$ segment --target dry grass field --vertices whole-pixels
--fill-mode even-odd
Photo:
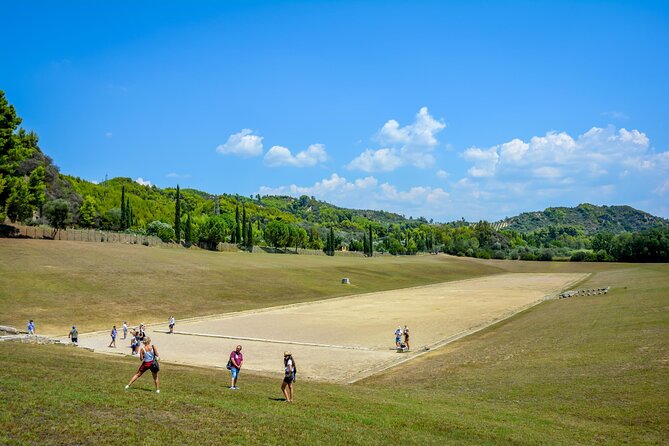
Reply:
[[[267,373],[275,372],[283,351],[290,350],[300,361],[300,375],[307,378],[340,382],[351,382],[368,376],[382,369],[401,363],[425,352],[427,348],[435,348],[499,321],[521,310],[537,304],[573,284],[584,280],[588,275],[572,273],[509,273],[479,278],[330,299],[323,301],[241,312],[197,320],[179,321],[175,334],[167,335],[165,325],[147,327],[155,344],[159,345],[163,360],[175,363],[225,367],[227,355],[238,343],[243,345],[246,370]],[[121,348],[108,348],[110,337],[106,332],[81,336],[79,344],[105,353],[118,352],[129,353],[127,340]],[[411,328],[412,351],[399,354],[394,349],[393,329],[406,324]]]
[[[178,319],[274,306],[377,291],[395,289],[487,275],[502,272],[498,266],[473,265],[445,256],[395,257],[360,258],[211,252],[197,249],[163,248],[118,244],[16,239],[0,239],[0,324],[24,328],[29,319],[35,319],[39,333],[58,335],[66,333],[74,322],[82,332],[109,329],[111,323],[163,322],[172,314]],[[340,280],[349,277],[352,285],[342,285]]]
[[[109,321],[142,317],[164,301],[180,320],[190,315],[216,314],[334,298],[331,303],[359,299],[351,295],[478,277],[487,280],[512,275],[591,274],[578,287],[611,287],[610,294],[546,301],[466,337],[348,386],[298,378],[295,404],[283,404],[279,387],[282,375],[280,357],[271,373],[242,372],[239,391],[228,391],[229,375],[226,370],[163,363],[160,395],[155,394],[150,378],[142,377],[129,392],[122,389],[137,368],[137,359],[119,355],[103,355],[72,347],[0,343],[3,371],[0,375],[0,444],[284,444],[288,440],[303,444],[382,445],[390,441],[406,444],[621,444],[648,445],[667,444],[669,437],[669,265],[592,264],[486,261],[441,256],[377,259],[320,259],[277,256],[224,255],[197,251],[151,249],[137,246],[105,246],[103,250],[80,244],[0,240],[0,307],[3,320],[22,320],[36,313],[49,319],[36,318],[55,332],[74,316],[91,321],[91,327],[108,328]],[[217,285],[195,294],[192,278],[215,280]],[[252,273],[262,270],[274,279],[280,292],[274,292],[271,280],[254,282]],[[130,294],[143,283],[144,301],[128,301],[118,297]],[[138,419],[152,420],[150,442],[138,424]],[[216,338],[208,354],[228,353]],[[236,286],[233,292],[223,286],[221,269]],[[341,288],[339,276],[351,277],[354,286]],[[298,305],[309,311],[321,303]]]

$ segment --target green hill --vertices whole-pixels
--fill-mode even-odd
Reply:
[[[552,226],[569,226],[581,229],[587,236],[602,232],[608,232],[614,234],[620,234],[626,232],[637,232],[650,229],[654,227],[669,225],[669,221],[667,220],[633,208],[629,206],[598,206],[585,203],[573,208],[565,207],[553,207],[537,212],[528,212],[509,218],[498,224],[506,229],[513,230],[523,233],[534,231]]]

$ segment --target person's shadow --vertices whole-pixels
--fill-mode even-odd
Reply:
[[[286,399],[284,398],[278,398],[270,397],[267,399],[274,401],[286,401]]]

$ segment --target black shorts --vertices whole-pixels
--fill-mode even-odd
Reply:
[[[285,376],[283,380],[283,382],[287,384],[291,384],[294,380],[294,375],[290,374],[292,375]]]

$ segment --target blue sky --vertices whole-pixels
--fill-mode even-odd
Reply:
[[[216,193],[309,195],[344,207],[381,209],[443,222],[458,219],[494,221],[523,212],[587,202],[603,205],[628,205],[669,218],[669,5],[665,2],[449,2],[341,1],[319,2],[182,2],[94,1],[38,2],[28,0],[4,4],[0,40],[0,86],[24,120],[23,126],[39,133],[41,147],[65,173],[94,181],[121,176],[163,187],[178,185]]]

